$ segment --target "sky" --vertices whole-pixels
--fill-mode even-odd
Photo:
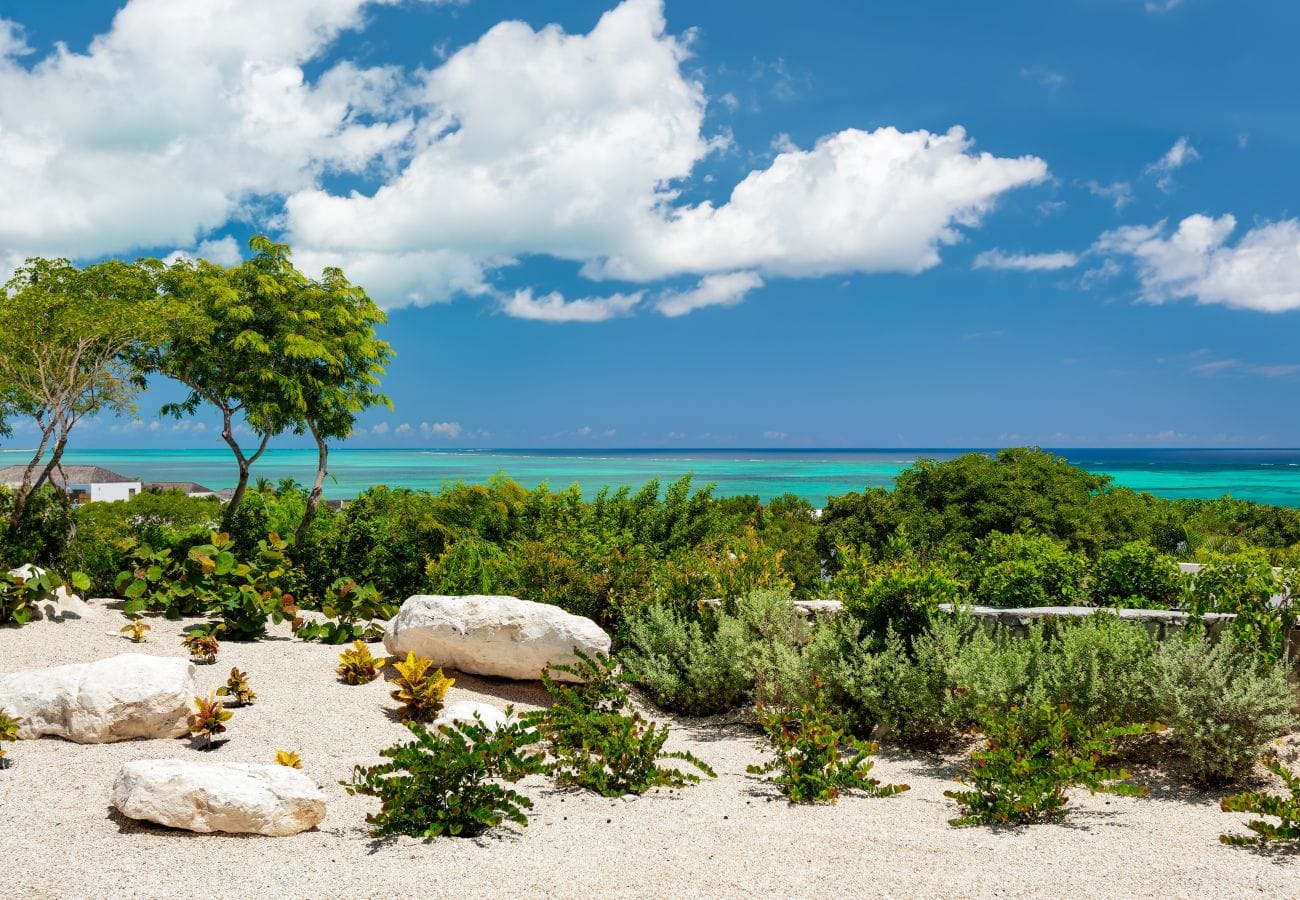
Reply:
[[[304,272],[337,264],[389,312],[383,335],[397,351],[384,383],[395,408],[365,413],[349,447],[675,447],[1300,446],[1295,400],[1300,382],[1299,58],[1300,5],[1286,0],[1005,0],[1001,3],[666,0],[532,2],[420,0],[0,0],[0,270],[8,274],[27,257],[198,256],[233,265],[259,231],[289,243]],[[88,422],[73,435],[82,447],[215,446],[217,417],[159,421],[156,409],[176,391],[161,383],[139,400],[139,418]]]

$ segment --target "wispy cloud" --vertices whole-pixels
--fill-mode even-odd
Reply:
[[[1192,371],[1198,375],[1213,376],[1226,373],[1234,373],[1269,378],[1279,378],[1291,376],[1300,373],[1300,364],[1253,364],[1230,358],[1209,361],[1192,366]]]
[[[1041,66],[1022,66],[1019,72],[1021,77],[1031,79],[1048,88],[1059,91],[1067,82],[1067,78],[1057,71]]]
[[[994,249],[978,254],[972,268],[1023,271],[1052,271],[1072,267],[1078,264],[1079,258],[1077,254],[1063,251],[1037,254],[1013,253],[1009,254],[999,249]]]
[[[1174,188],[1173,173],[1185,165],[1200,158],[1195,148],[1190,145],[1187,137],[1180,137],[1168,151],[1158,160],[1148,165],[1144,170],[1144,175],[1157,175],[1157,186],[1164,192],[1168,193]]]
[[[1118,212],[1133,201],[1132,187],[1127,181],[1120,181],[1104,184],[1094,180],[1090,180],[1085,184],[1091,194],[1109,200]]]
[[[596,297],[568,300],[557,290],[539,297],[534,297],[532,290],[525,288],[501,299],[501,310],[514,318],[555,323],[580,322],[595,323],[630,315],[645,293],[640,291],[629,294],[618,293],[605,297]]]

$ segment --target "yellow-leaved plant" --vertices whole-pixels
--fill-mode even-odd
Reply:
[[[4,708],[0,706],[0,769],[6,769],[10,765],[2,745],[6,742],[12,742],[17,740],[17,732],[21,722],[20,718],[11,716]]]
[[[144,643],[147,639],[147,632],[151,630],[151,626],[144,622],[141,617],[137,616],[119,630],[122,634],[126,635],[129,640],[135,643]]]
[[[393,680],[398,689],[391,692],[389,696],[403,704],[400,715],[403,722],[428,722],[434,719],[441,710],[446,693],[454,683],[454,679],[445,677],[440,667],[431,673],[432,660],[408,652],[406,660],[394,664],[399,676]]]
[[[336,670],[339,677],[348,684],[357,685],[374,681],[387,661],[384,657],[373,657],[364,642],[356,640],[352,649],[344,650],[340,655],[340,665]]]
[[[196,712],[188,716],[188,730],[192,736],[205,738],[205,744],[201,749],[212,749],[212,741],[214,736],[226,731],[225,723],[234,716],[216,696],[212,694],[209,698],[195,697]]]
[[[295,769],[301,769],[302,765],[299,753],[283,750],[277,750],[275,756],[275,763],[279,765]]]

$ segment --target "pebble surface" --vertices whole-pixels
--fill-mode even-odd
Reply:
[[[955,805],[943,796],[961,760],[882,750],[873,773],[885,781],[909,783],[911,791],[886,799],[846,796],[834,807],[793,807],[744,769],[761,760],[755,733],[744,726],[674,720],[669,749],[688,749],[711,764],[720,777],[680,791],[655,791],[633,802],[556,789],[546,779],[530,778],[521,787],[536,802],[527,828],[504,827],[477,839],[372,841],[363,818],[376,802],[347,795],[338,781],[408,734],[392,716],[385,682],[349,687],[334,678],[338,648],[291,640],[283,626],[261,644],[225,643],[216,665],[199,666],[199,686],[205,693],[219,687],[233,665],[247,672],[258,703],[235,711],[223,746],[209,754],[194,750],[182,739],[85,746],[49,738],[5,745],[15,766],[0,773],[0,855],[5,861],[4,893],[16,897],[192,897],[203,894],[245,898],[466,897],[1047,897],[1294,897],[1300,894],[1300,854],[1266,854],[1219,844],[1218,836],[1248,818],[1219,812],[1218,797],[1174,785],[1154,785],[1151,798],[1073,795],[1073,813],[1061,823],[1017,829],[951,828]],[[287,838],[187,834],[124,819],[109,804],[117,769],[128,760],[184,756],[233,762],[272,762],[277,748],[301,753],[304,769],[327,793],[328,813],[320,828]],[[34,623],[20,629],[0,629],[0,673],[108,657],[127,650],[181,657],[181,623],[153,620],[148,642],[135,646],[118,635],[116,613],[92,620]],[[545,700],[539,685],[459,675],[448,697],[530,709]]]

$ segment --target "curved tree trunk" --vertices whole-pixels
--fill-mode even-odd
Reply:
[[[223,423],[222,436],[236,457],[239,471],[238,481],[233,494],[225,509],[223,516],[223,529],[228,530],[233,521],[233,517],[246,491],[252,465],[264,452],[271,438],[269,433],[263,435],[257,451],[250,456],[246,456],[233,436],[232,423],[233,409],[223,408]]]
[[[327,473],[328,446],[317,430],[315,423],[309,420],[308,424],[318,449],[318,466],[314,482],[308,497],[303,517],[295,534],[294,543],[300,545],[314,519],[323,491],[323,483]]]

